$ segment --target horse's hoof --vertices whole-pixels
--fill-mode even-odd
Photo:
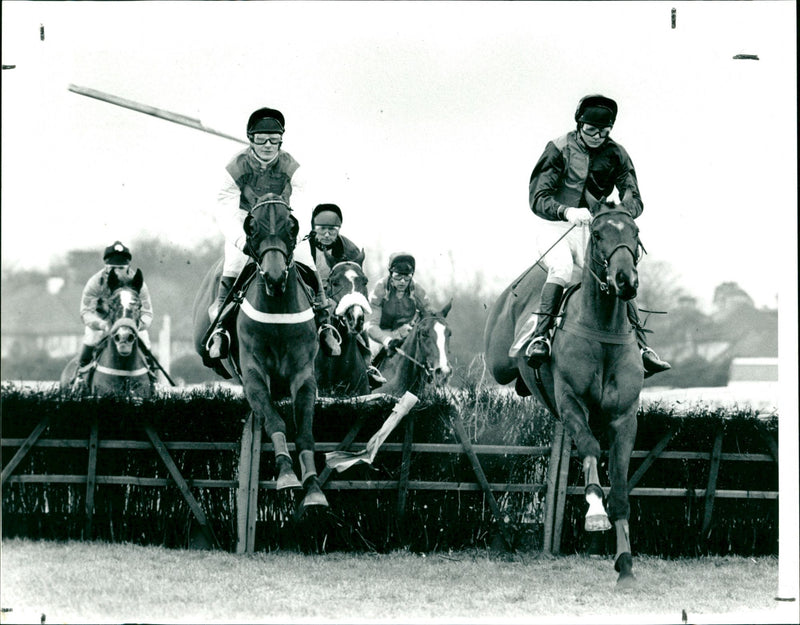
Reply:
[[[608,531],[612,527],[607,515],[592,515],[590,516],[586,516],[585,521],[585,531],[590,532]]]
[[[322,490],[317,487],[309,489],[301,504],[303,508],[314,506],[329,507],[329,504]]]
[[[619,572],[619,576],[616,585],[617,589],[628,589],[636,586],[637,581],[632,571],[632,556],[630,552],[622,552],[617,558],[614,565],[615,571]]]
[[[295,489],[302,488],[302,484],[292,470],[280,473],[276,482],[276,490]]]

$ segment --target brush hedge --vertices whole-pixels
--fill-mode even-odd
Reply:
[[[72,483],[4,482],[2,491],[3,535],[50,539],[95,539],[172,547],[204,546],[196,521],[176,485],[157,486],[146,483],[151,478],[169,479],[169,472],[151,447],[142,425],[150,422],[163,441],[222,443],[219,449],[169,451],[186,480],[222,480],[227,487],[191,487],[222,549],[236,548],[236,487],[241,433],[249,408],[242,396],[224,390],[188,392],[182,396],[160,395],[143,402],[111,398],[79,398],[5,385],[2,390],[2,438],[24,440],[46,415],[50,423],[40,438],[75,441],[70,448],[35,445],[10,475],[76,476]],[[686,489],[683,497],[631,496],[630,526],[635,553],[674,557],[714,554],[760,555],[777,553],[777,499],[716,499],[709,529],[701,536],[706,500],[693,492],[708,487],[709,457],[717,431],[723,431],[722,453],[766,454],[777,437],[777,418],[761,419],[748,410],[701,410],[680,417],[668,408],[656,407],[640,413],[636,450],[650,451],[670,429],[674,432],[666,451],[705,452],[703,459],[656,460],[636,487]],[[497,545],[498,527],[481,491],[449,490],[409,490],[404,510],[399,510],[396,489],[361,490],[326,488],[330,509],[311,509],[298,519],[294,513],[301,494],[260,489],[255,549],[295,549],[308,552],[409,549],[421,552]],[[534,402],[488,388],[450,392],[425,395],[410,413],[415,443],[458,443],[451,418],[460,415],[474,444],[549,446],[554,419]],[[317,403],[314,432],[317,442],[341,442],[359,414],[366,413],[365,424],[355,441],[365,441],[380,428],[397,400],[387,397],[368,404],[329,399]],[[541,549],[545,501],[543,487],[535,492],[494,493],[519,549]],[[490,483],[546,485],[549,453],[538,456],[507,454],[480,454],[481,465]],[[472,483],[477,481],[468,457],[462,453],[412,453],[410,481]],[[777,491],[777,463],[722,460],[716,486],[720,490]],[[140,484],[97,484],[92,527],[86,525],[87,442],[93,420],[98,420],[98,441],[135,441],[137,449],[100,447],[97,454],[97,476],[138,476]],[[582,529],[585,504],[581,496],[568,496],[560,545],[563,553],[590,551],[614,553],[613,531],[590,543]],[[380,450],[373,465],[359,465],[331,476],[330,481],[396,482],[400,477],[401,453]],[[274,479],[273,454],[264,452],[261,459],[261,481]],[[583,485],[578,458],[572,457],[569,485]],[[277,409],[288,420],[289,440],[294,439],[290,405],[280,402]],[[19,447],[4,444],[2,461],[5,468]],[[405,429],[401,423],[386,442],[402,443]],[[606,478],[607,458],[601,458],[601,479]],[[317,470],[324,468],[324,454],[317,453]],[[643,459],[631,461],[631,475]]]

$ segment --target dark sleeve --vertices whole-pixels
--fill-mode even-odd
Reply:
[[[567,207],[555,200],[554,196],[560,185],[565,169],[565,161],[562,153],[551,140],[547,145],[539,160],[536,164],[531,175],[529,185],[529,204],[532,211],[538,216],[551,221],[559,221],[564,220],[564,211]]]
[[[639,190],[638,183],[634,167],[631,159],[626,150],[618,145],[620,154],[620,169],[615,181],[615,185],[617,189],[623,207],[635,218],[642,214],[643,210],[643,204]]]

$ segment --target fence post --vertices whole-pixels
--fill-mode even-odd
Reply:
[[[240,451],[238,473],[238,481],[236,498],[237,536],[236,553],[239,554],[247,552],[248,527],[247,518],[249,507],[249,495],[253,429],[253,413],[249,412],[244,424],[240,444]]]
[[[553,553],[560,553],[561,536],[564,516],[570,459],[571,455],[572,441],[570,434],[564,430],[561,452],[560,467],[557,485],[557,496],[553,536]]]
[[[563,424],[557,418],[554,422],[554,431],[552,440],[550,458],[548,466],[546,499],[545,504],[544,534],[542,552],[548,554],[552,553],[553,544],[554,516],[558,470],[564,433]]]
[[[96,473],[98,442],[98,437],[99,421],[96,412],[92,418],[92,422],[90,428],[90,434],[88,443],[89,449],[85,506],[85,517],[84,540],[92,540],[92,532],[95,490],[96,484]]]
[[[716,434],[711,455],[709,475],[705,498],[705,512],[701,534],[707,541],[711,524],[713,508],[716,492],[716,485],[719,469],[723,435],[725,426],[721,426]]]
[[[403,536],[405,535],[405,520],[409,478],[414,425],[414,414],[409,414],[406,419],[404,438],[402,446],[402,456],[398,488],[397,510],[398,526],[400,531]]]

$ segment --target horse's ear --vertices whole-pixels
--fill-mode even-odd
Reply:
[[[356,262],[359,266],[363,266],[363,263],[365,259],[365,252],[363,248],[362,248],[356,258],[354,262]]]
[[[298,220],[294,216],[294,215],[290,213],[289,218],[291,226],[290,227],[290,235],[292,239],[290,243],[294,246],[296,243],[299,232],[299,224]]]
[[[253,234],[253,218],[252,214],[248,214],[245,219],[243,226],[244,231],[247,237],[251,237]]]
[[[143,285],[143,274],[140,268],[137,268],[132,281],[131,285],[137,292],[140,291]]]
[[[120,282],[115,270],[111,269],[109,272],[107,278],[107,286],[111,292],[115,291],[120,285]]]
[[[449,312],[451,308],[453,303],[453,299],[451,298],[449,302],[445,305],[440,314],[442,317],[446,317]]]

